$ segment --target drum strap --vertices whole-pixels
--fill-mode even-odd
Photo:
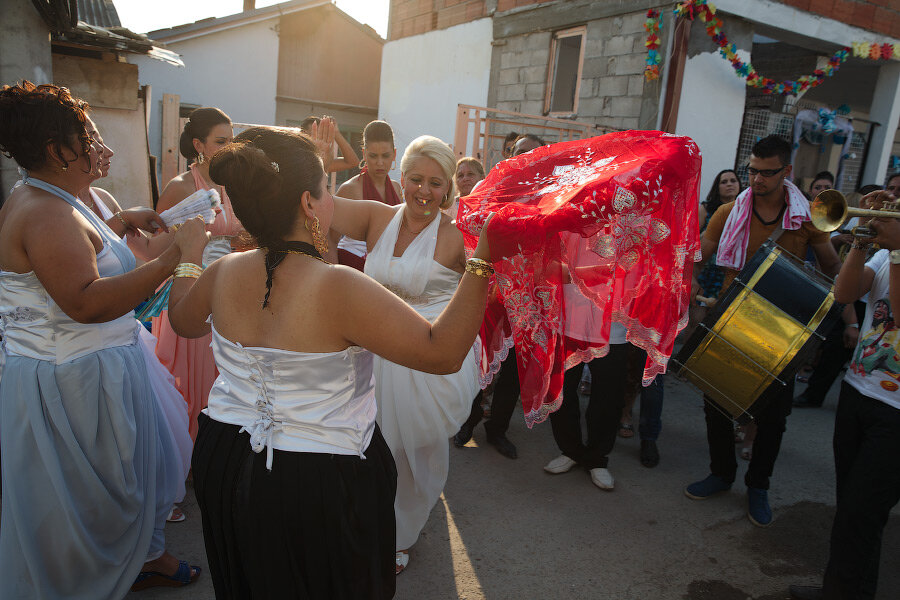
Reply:
[[[768,239],[774,243],[777,243],[777,241],[785,231],[783,225],[783,220],[779,218],[778,224],[768,238]]]

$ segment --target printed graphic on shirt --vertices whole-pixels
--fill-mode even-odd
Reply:
[[[850,367],[852,372],[864,378],[869,376],[876,375],[881,387],[889,392],[897,391],[900,387],[900,353],[900,331],[894,321],[889,301],[886,297],[874,302],[872,317],[872,325],[859,342],[853,356]]]

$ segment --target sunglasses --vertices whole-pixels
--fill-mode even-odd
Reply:
[[[747,167],[748,173],[751,177],[759,174],[766,178],[772,177],[776,175],[785,169],[785,165],[777,169],[756,169],[752,167]]]

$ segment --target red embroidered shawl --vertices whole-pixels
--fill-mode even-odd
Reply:
[[[457,224],[464,234],[467,251],[472,251],[488,213],[496,213],[490,228],[491,255],[506,257],[495,261],[495,282],[482,329],[483,348],[482,383],[487,385],[514,343],[516,349],[522,398],[527,426],[545,420],[560,405],[564,371],[578,363],[607,354],[610,325],[614,320],[626,326],[628,341],[648,351],[643,381],[647,386],[658,373],[664,372],[677,333],[686,325],[692,266],[699,254],[697,199],[701,162],[699,149],[691,139],[655,131],[625,131],[584,140],[545,146],[498,164],[469,196],[461,198]],[[566,325],[563,286],[570,279],[598,310],[590,331],[576,339],[561,335]]]

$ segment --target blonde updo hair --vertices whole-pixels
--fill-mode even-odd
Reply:
[[[454,178],[456,167],[456,158],[450,147],[444,142],[434,136],[424,135],[415,139],[407,146],[400,163],[401,174],[405,176],[416,160],[420,158],[428,158],[436,162],[440,166],[449,185],[448,193],[440,205],[441,209],[449,208],[452,204],[455,197],[455,187]]]

